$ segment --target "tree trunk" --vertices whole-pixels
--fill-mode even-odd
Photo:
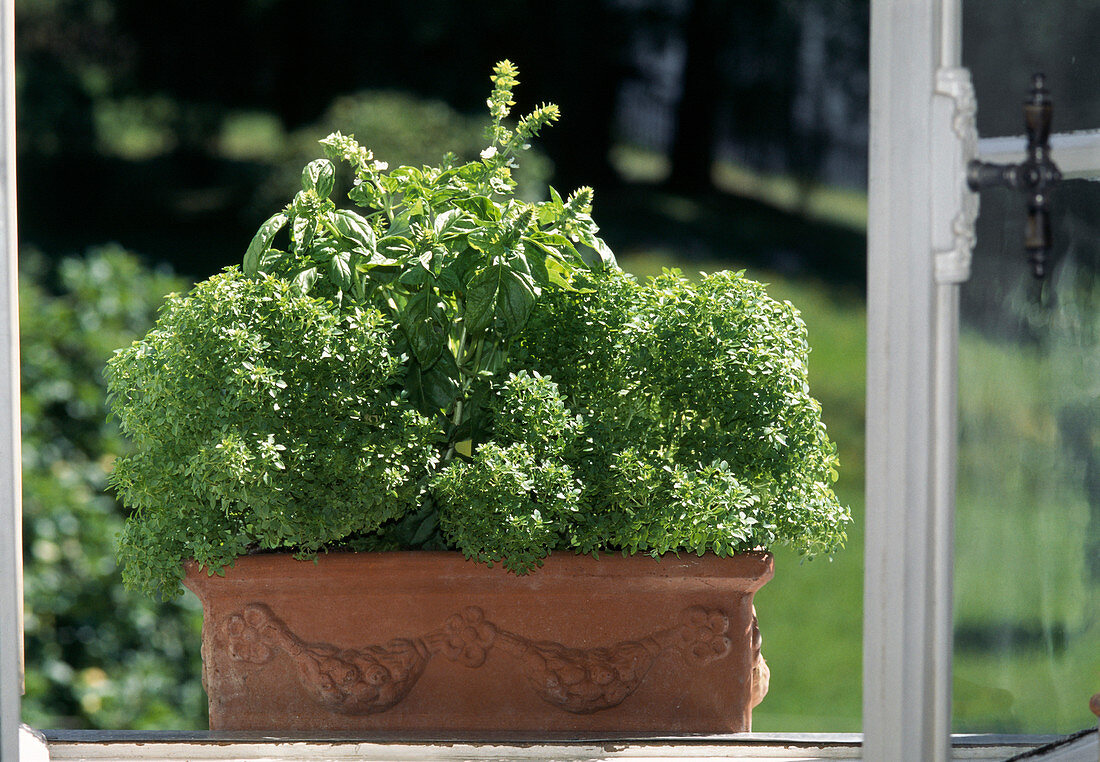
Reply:
[[[677,190],[690,191],[710,190],[713,186],[711,172],[716,156],[716,122],[718,99],[716,88],[720,80],[719,60],[728,2],[724,0],[694,0],[684,30],[684,36],[687,52],[682,77],[681,95],[676,116],[676,125],[670,152],[671,168],[668,184]]]

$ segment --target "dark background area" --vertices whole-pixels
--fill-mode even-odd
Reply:
[[[277,148],[229,155],[218,146],[228,121],[243,113],[268,115],[287,134],[316,122],[338,95],[365,90],[399,90],[444,102],[463,114],[481,115],[492,63],[509,57],[522,71],[517,113],[545,101],[558,103],[564,116],[539,142],[554,164],[553,185],[565,189],[591,184],[597,191],[596,214],[618,250],[670,244],[692,257],[726,259],[862,282],[862,235],[774,210],[714,187],[715,162],[729,161],[795,177],[806,191],[819,182],[862,188],[866,174],[867,0],[783,0],[753,4],[719,0],[630,0],[550,3],[428,0],[411,3],[314,2],[303,0],[165,0],[152,7],[136,0],[20,0],[17,23],[21,239],[51,256],[81,251],[88,245],[112,240],[192,276],[204,276],[238,259],[257,224],[275,209],[256,209],[254,189],[271,179]],[[644,183],[623,176],[612,161],[613,148],[623,145],[642,149],[662,159],[661,172]],[[665,192],[692,199],[705,223],[691,230],[664,210]],[[136,148],[126,142],[142,124],[154,134]],[[371,135],[356,135],[370,147]]]

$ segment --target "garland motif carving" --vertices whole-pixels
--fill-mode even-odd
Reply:
[[[472,606],[448,617],[440,627],[419,637],[393,639],[383,645],[370,645],[352,649],[321,642],[307,642],[297,635],[263,603],[252,603],[222,621],[232,660],[263,666],[281,653],[292,661],[303,689],[318,703],[340,714],[363,715],[384,712],[399,703],[414,686],[431,659],[437,655],[473,669],[483,665],[491,652],[498,651],[518,662],[526,681],[541,699],[571,713],[588,714],[615,707],[637,690],[660,654],[677,653],[690,663],[703,666],[730,654],[729,617],[721,610],[693,606],[681,610],[676,625],[636,640],[622,641],[606,647],[579,649],[548,641],[534,641],[501,628],[485,618],[483,610]],[[753,615],[753,704],[758,703],[767,689],[767,667],[760,655],[760,640]]]

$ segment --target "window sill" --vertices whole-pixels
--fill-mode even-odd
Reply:
[[[113,762],[232,761],[249,762],[291,760],[386,762],[410,762],[414,760],[475,760],[479,762],[519,762],[529,760],[553,760],[557,762],[633,762],[657,760],[861,760],[861,736],[857,734],[750,733],[725,736],[626,738],[604,737],[585,740],[538,741],[515,738],[495,740],[437,739],[414,741],[391,738],[356,739],[331,735],[304,737],[248,733],[117,731],[51,731],[24,734],[26,762]],[[1097,731],[1070,737],[1053,736],[959,735],[953,738],[953,759],[977,761],[1005,760],[1059,741],[1066,741],[1046,755],[1028,759],[1098,759]]]

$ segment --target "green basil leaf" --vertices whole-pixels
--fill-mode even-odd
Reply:
[[[465,283],[470,279],[470,274],[481,264],[485,262],[485,257],[479,252],[471,248],[466,248],[455,257],[447,262],[447,267],[453,267],[457,276]]]
[[[392,274],[395,279],[400,274],[401,270],[401,263],[387,258],[377,254],[373,255],[368,259],[364,258],[361,254],[357,254],[357,258],[354,267],[360,273],[376,272],[383,270]]]
[[[469,233],[466,239],[469,246],[481,252],[489,254],[500,254],[504,253],[504,247],[501,241],[501,236],[500,231],[493,228],[480,228]]]
[[[335,251],[332,255],[329,261],[329,269],[332,276],[335,281],[342,290],[351,288],[352,282],[352,273],[350,263],[350,253],[345,251]]]
[[[332,162],[326,159],[318,159],[309,163],[303,170],[301,178],[301,184],[304,191],[314,190],[320,198],[328,198],[333,189],[335,176],[335,168]]]
[[[602,267],[603,268],[616,266],[616,258],[613,252],[601,238],[593,236],[592,243],[586,242],[587,245],[594,249],[599,256]]]
[[[409,338],[414,354],[423,367],[428,368],[432,367],[439,358],[446,339],[446,335],[442,325],[432,320],[425,320],[415,324],[412,328]]]
[[[471,196],[471,197],[455,199],[455,205],[463,209],[471,214],[478,220],[492,222],[498,222],[501,218],[501,212],[499,207],[491,198],[484,196]]]
[[[535,287],[529,276],[520,274],[503,265],[497,264],[478,270],[468,285],[466,298],[464,320],[468,331],[473,335],[479,334],[488,328],[498,316],[503,319],[506,333],[510,335],[522,329],[535,303]]]
[[[421,266],[417,265],[409,268],[403,272],[397,280],[403,285],[417,288],[425,286],[431,286],[435,284],[435,279],[430,272]]]
[[[568,291],[576,291],[573,281],[574,269],[569,267],[558,260],[548,257],[543,261],[547,278],[549,284]]]
[[[555,259],[570,268],[582,265],[587,269],[591,268],[571,241],[565,236],[558,234],[543,233],[536,236],[532,236],[527,239],[547,252],[549,258]]]
[[[369,252],[375,251],[377,244],[376,237],[368,221],[360,215],[350,210],[337,210],[331,214],[330,220],[337,231],[355,245],[362,247]]]
[[[447,336],[446,325],[446,314],[442,304],[429,288],[412,295],[406,304],[400,315],[400,321],[415,357],[423,368],[431,368],[439,358],[446,343]]]
[[[534,236],[524,236],[523,241],[529,248],[533,247],[539,249],[544,255],[556,258],[560,260],[562,256],[560,250],[544,240]]]
[[[318,272],[316,267],[311,267],[299,273],[295,278],[294,283],[302,294],[308,294],[318,279]]]
[[[309,253],[311,258],[315,262],[326,262],[342,250],[330,239],[321,239],[315,238]]]
[[[288,220],[286,212],[278,212],[262,224],[250,243],[245,253],[242,265],[242,270],[245,275],[252,276],[256,275],[259,270],[261,258],[269,247],[276,234],[284,227]]]
[[[260,257],[258,269],[263,272],[271,272],[272,266],[278,263],[282,260],[287,257],[287,252],[272,248],[268,248]]]
[[[463,215],[462,210],[453,208],[445,211],[437,216],[433,222],[433,228],[438,237],[442,239],[453,233],[456,225],[463,220]],[[458,232],[468,232],[473,227],[471,226],[464,231]]]
[[[450,378],[457,383],[460,377],[460,371],[457,363],[449,347],[445,346],[433,369]]]
[[[530,277],[532,273],[531,265],[527,256],[526,247],[521,246],[512,249],[508,257],[506,258],[505,263],[510,270]]]
[[[296,252],[301,252],[310,247],[317,229],[317,220],[300,216],[296,216],[292,222],[291,233],[291,238]]]
[[[486,259],[481,253],[474,249],[466,247],[456,256],[452,254],[444,258],[444,264],[437,278],[437,285],[440,290],[450,293],[466,294],[466,284],[470,277],[470,273]]]
[[[504,320],[507,334],[511,335],[519,332],[525,325],[535,303],[536,297],[536,291],[529,277],[511,270],[506,270],[502,279],[502,287],[498,303],[500,312]]]
[[[482,268],[476,271],[468,284],[463,319],[469,335],[477,335],[488,328],[496,315],[497,303],[500,295],[502,278],[506,268],[499,264]]]
[[[432,537],[439,525],[439,514],[438,510],[434,510],[429,513],[419,525],[409,541],[409,545],[414,548],[418,547]]]
[[[396,235],[390,235],[378,240],[375,249],[379,254],[393,260],[402,260],[412,253],[414,246],[413,242],[404,236]]]
[[[535,284],[542,286],[550,285],[552,281],[547,266],[548,255],[544,247],[540,246],[529,238],[524,238],[524,258],[529,272]]]
[[[438,362],[430,369],[426,370],[413,358],[409,363],[405,378],[405,387],[411,401],[423,415],[431,417],[449,409],[457,396],[459,391],[458,383],[446,373],[443,367],[444,363]]]
[[[449,264],[442,268],[439,275],[436,279],[436,285],[440,292],[447,293],[462,293],[464,290],[463,283],[456,269],[453,265]]]

